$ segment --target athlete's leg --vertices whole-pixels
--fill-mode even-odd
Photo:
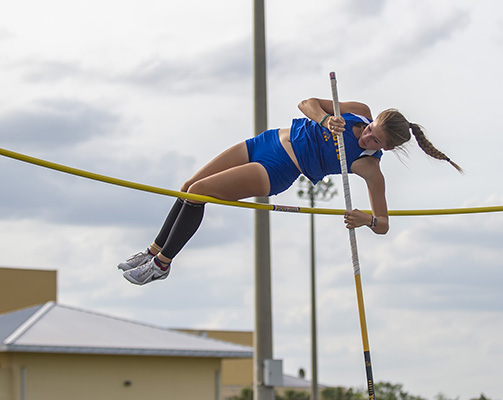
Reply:
[[[228,149],[216,157],[202,168],[182,186],[181,191],[186,192],[190,185],[200,179],[221,171],[235,166],[244,164],[248,162],[248,152],[245,142],[242,142]],[[167,217],[156,238],[149,248],[149,251],[154,254],[158,254],[166,242],[173,226],[176,221],[184,203],[183,199],[178,199],[172,207]]]
[[[188,193],[192,193],[214,197],[225,200],[237,200],[253,196],[266,196],[270,190],[269,178],[267,172],[263,166],[257,163],[247,163],[214,174],[198,180],[188,187]],[[172,260],[191,238],[195,233],[201,224],[204,214],[204,204],[186,201],[181,210],[170,232],[166,242],[156,258],[164,264],[169,264]]]
[[[156,238],[149,248],[149,252],[155,255],[158,254],[166,242],[168,236],[182,208],[184,203],[184,199],[177,198],[166,218],[164,223],[159,232]]]
[[[245,141],[225,151],[207,164],[182,186],[182,191],[215,197],[226,200],[236,200],[253,196],[267,196],[270,191],[270,183],[266,169],[258,163],[249,163],[248,150]],[[167,271],[170,262],[191,238],[200,226],[204,215],[204,203],[193,201],[177,201],[168,216],[159,235],[151,246],[149,250],[158,255],[148,264],[152,265],[156,263],[163,271]],[[144,270],[150,270],[151,266]]]
[[[186,192],[188,189],[194,182],[230,168],[245,164],[249,162],[248,152],[247,147],[245,142],[241,142],[224,151],[204,166],[192,176],[189,180],[185,182],[180,191]]]
[[[235,200],[256,195],[260,196],[269,194],[269,180],[265,168],[255,163],[249,163],[248,150],[245,142],[241,142],[220,154],[202,168],[182,186],[182,191],[210,196],[226,200]],[[174,206],[163,226],[154,244],[162,248],[158,257],[163,263],[169,263],[172,259],[190,239],[198,229],[204,216],[204,206],[203,202],[192,201],[188,201],[182,206]]]
[[[268,174],[264,166],[258,163],[252,162],[230,168],[213,174],[197,180],[188,187],[188,193],[204,195],[214,197],[225,200],[234,201],[253,196],[267,196],[270,191],[270,183]]]

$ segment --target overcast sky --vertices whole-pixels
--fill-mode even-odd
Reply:
[[[252,66],[252,1],[91,0],[3,0],[0,15],[0,147],[97,173],[176,190],[201,165],[224,149],[253,135]],[[308,97],[330,98],[329,71],[337,71],[340,100],[357,100],[369,104],[374,113],[396,106],[412,121],[424,125],[432,142],[466,170],[462,176],[446,163],[430,159],[411,142],[407,155],[385,154],[382,161],[390,209],[457,208],[503,204],[501,165],[502,131],[498,120],[503,102],[503,3],[495,0],[337,0],[278,0],[266,2],[269,128],[288,127],[292,118],[301,117],[296,104]],[[126,257],[145,248],[154,239],[174,199],[82,179],[0,157],[0,266],[58,270],[59,303],[172,328],[253,330],[253,211],[209,204],[202,229],[175,261],[170,279],[139,288],[125,281],[115,266]],[[502,213],[425,217],[391,217],[391,232],[381,237],[364,228],[356,230],[375,380],[402,383],[408,392],[433,399],[437,393],[463,400],[483,394],[493,399],[501,399],[503,308]],[[364,387],[365,376],[347,229],[339,216],[316,216],[316,229],[319,351],[319,379],[323,384]],[[271,214],[274,357],[284,360],[285,373],[294,374],[303,367],[310,378],[309,277],[309,216],[275,213]],[[350,178],[354,207],[369,209],[368,199],[362,179]],[[277,204],[309,205],[297,197],[297,186],[270,200]],[[321,207],[344,208],[340,177],[334,177],[340,195]]]

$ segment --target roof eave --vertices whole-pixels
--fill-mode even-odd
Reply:
[[[241,351],[216,351],[194,350],[164,349],[107,348],[89,347],[53,346],[27,345],[6,344],[0,346],[0,352],[58,353],[69,354],[84,354],[107,355],[138,355],[153,356],[176,357],[193,357],[216,358],[253,358],[253,352]]]

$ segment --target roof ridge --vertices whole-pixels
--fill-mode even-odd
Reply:
[[[231,342],[221,339],[206,337],[193,333],[183,332],[179,330],[156,324],[133,320],[126,317],[120,317],[108,314],[103,312],[86,309],[79,307],[62,304],[51,301],[46,303],[36,312],[15,330],[12,334],[8,336],[4,342],[7,345],[11,344],[18,339],[30,328],[44,316],[50,309],[57,308],[65,309],[99,317],[144,327],[157,330],[170,332],[182,336],[187,336],[214,342],[229,344],[240,347],[253,347],[245,345]]]
[[[187,335],[185,336],[195,337],[209,341],[221,343],[231,344],[235,346],[250,348],[253,348],[253,346],[243,344],[230,341],[224,339],[216,338],[211,337],[196,333],[186,332],[182,330],[176,329],[173,328],[172,331],[181,335]],[[204,329],[199,331],[204,332]]]
[[[52,302],[41,305],[36,311],[17,319],[17,324],[10,329],[10,333],[0,346],[0,352],[28,352],[90,354],[112,354],[147,355],[191,357],[247,358],[253,355],[253,348],[229,342],[202,337],[153,325],[149,325],[71,306],[63,306]],[[125,333],[118,340],[110,336],[111,329],[117,330],[121,329]],[[157,339],[153,342],[141,343],[138,338]],[[89,335],[79,336],[85,330],[90,328]]]
[[[96,311],[73,306],[66,305],[58,303],[54,305],[59,308],[63,308],[96,316],[109,319],[141,326],[156,329],[163,331],[169,331],[173,333],[174,329],[152,323],[145,322],[141,321],[137,321],[133,319],[126,317],[122,317],[111,315],[101,311]],[[179,333],[178,331],[174,333]]]
[[[63,308],[96,316],[113,320],[131,324],[157,330],[163,331],[167,331],[178,335],[191,337],[219,343],[231,344],[235,346],[242,347],[251,348],[252,346],[245,345],[224,340],[225,339],[220,339],[208,337],[204,337],[195,333],[183,332],[177,329],[151,323],[144,322],[142,321],[138,321],[124,317],[120,317],[92,310],[85,309],[73,306],[64,305],[58,303],[54,304],[59,308]]]
[[[38,310],[24,322],[13,332],[4,340],[4,344],[7,345],[11,344],[21,337],[25,333],[44,315],[51,309],[55,306],[55,302],[51,301],[46,303]]]

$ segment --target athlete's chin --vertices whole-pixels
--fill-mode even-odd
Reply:
[[[359,147],[365,150],[374,151],[379,150],[371,146],[367,146],[367,144],[366,143],[359,140],[358,143]]]
[[[368,147],[365,143],[361,143],[361,145],[359,142],[359,145],[362,149],[367,150],[375,150],[373,149]]]

